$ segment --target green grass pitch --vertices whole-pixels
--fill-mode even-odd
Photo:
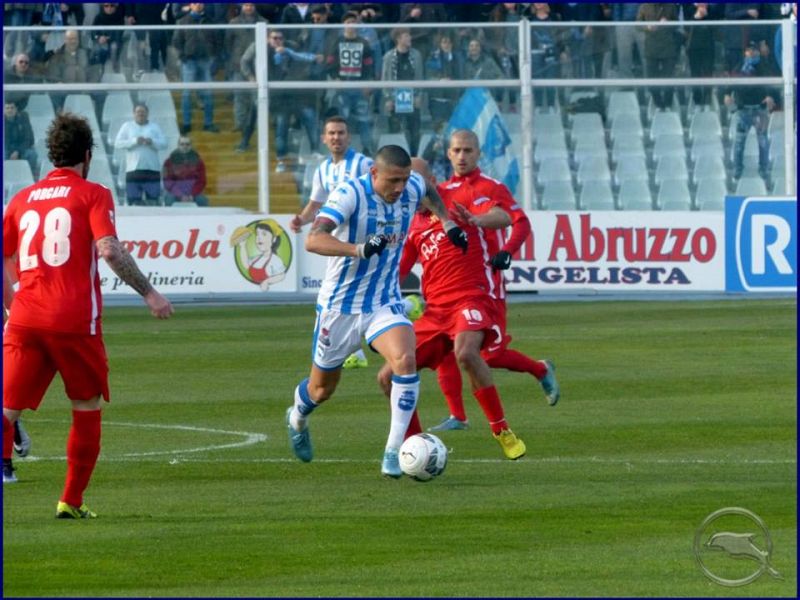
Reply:
[[[431,483],[382,479],[378,471],[390,416],[374,380],[380,361],[373,357],[367,369],[345,372],[336,396],[311,418],[316,461],[302,465],[291,456],[283,422],[296,383],[309,372],[313,306],[179,307],[172,321],[157,322],[142,308],[107,309],[104,327],[111,366],[112,403],[105,409],[102,453],[85,501],[101,516],[93,521],[57,521],[53,515],[62,485],[69,410],[60,382],[53,384],[39,412],[27,414],[26,424],[33,438],[32,458],[15,461],[20,482],[3,489],[3,596],[797,596],[796,302],[791,298],[770,300],[651,302],[568,302],[509,304],[509,327],[515,349],[555,360],[563,395],[558,407],[548,407],[537,383],[527,375],[494,371],[511,427],[527,442],[528,455],[515,463],[504,460],[473,397],[465,395],[472,429],[441,435],[451,451],[447,472]],[[763,576],[747,587],[725,588],[703,577],[691,548],[696,527],[713,511],[729,506],[747,507],[766,521],[774,546],[772,563],[785,579]],[[422,372],[421,414],[425,427],[437,423],[447,412],[431,371]],[[752,571],[752,563],[730,559],[724,569]]]

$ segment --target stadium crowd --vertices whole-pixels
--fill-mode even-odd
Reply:
[[[605,3],[486,3],[464,4],[428,3],[287,3],[156,3],[5,3],[4,24],[31,27],[30,32],[9,32],[4,41],[4,82],[9,83],[72,83],[110,81],[116,73],[128,81],[144,80],[148,73],[162,73],[171,81],[253,81],[255,52],[251,29],[193,29],[185,26],[196,24],[244,24],[264,21],[274,25],[309,24],[307,29],[269,29],[270,80],[341,80],[354,81],[474,78],[488,80],[519,77],[518,29],[490,26],[494,23],[557,22],[564,26],[532,29],[532,74],[534,78],[580,78],[637,77],[781,75],[780,28],[762,21],[796,17],[796,3]],[[319,122],[336,113],[349,119],[365,154],[377,150],[377,131],[406,134],[410,153],[427,157],[438,177],[450,176],[441,138],[442,129],[459,97],[459,89],[423,89],[406,88],[272,94],[271,103],[279,174],[287,170],[287,156],[298,150],[289,129],[303,129],[313,152],[319,148]],[[240,91],[223,97],[207,92],[184,92],[180,107],[180,134],[190,133],[192,108],[203,109],[202,130],[216,134],[215,103],[232,102],[235,128],[243,136],[234,151],[247,153],[255,127],[254,92]],[[656,110],[671,110],[674,104],[719,107],[732,90],[698,87],[692,90],[668,87],[652,88],[642,102],[652,101]],[[624,23],[654,21],[696,21],[701,20],[752,20],[751,26],[719,28],[633,26],[617,27],[570,26],[571,22]],[[583,110],[564,88],[535,88],[534,105],[537,110]],[[119,30],[47,32],[37,33],[38,26],[129,25],[133,35]],[[517,90],[496,88],[493,94],[504,114],[519,113]],[[755,45],[761,64],[755,71],[743,71],[745,51]],[[30,92],[5,93],[24,112]],[[93,94],[98,120],[102,117],[105,94]],[[756,90],[774,98],[768,112],[780,108],[780,93]],[[62,107],[65,95],[52,93],[55,111]],[[319,29],[314,24],[344,24],[343,29]],[[403,24],[436,23],[438,27],[406,28]],[[162,24],[174,25],[174,31],[147,29]],[[472,23],[472,27],[440,27],[449,23]],[[739,162],[730,168],[738,178],[742,170]],[[766,129],[757,131],[762,149]],[[373,24],[394,24],[395,28],[374,28]],[[607,99],[599,92],[597,107]],[[769,176],[762,163],[761,176]]]

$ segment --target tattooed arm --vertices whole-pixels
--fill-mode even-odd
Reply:
[[[450,218],[447,210],[441,197],[435,187],[428,183],[426,195],[421,202],[422,205],[438,216],[447,235],[451,242],[458,247],[466,254],[467,249],[467,234],[454,222]]]
[[[382,235],[373,235],[368,237],[365,243],[355,244],[341,241],[332,235],[337,225],[331,220],[323,216],[316,218],[310,231],[305,241],[305,250],[324,256],[339,256],[356,257],[362,259],[369,259],[372,255],[379,254],[385,249],[389,239]]]
[[[108,265],[117,276],[143,297],[153,316],[162,319],[169,318],[173,312],[172,304],[154,288],[138,267],[133,258],[115,236],[106,236],[96,241],[99,256],[105,259]]]

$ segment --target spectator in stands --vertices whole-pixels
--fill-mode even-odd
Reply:
[[[686,49],[691,77],[699,79],[707,79],[711,77],[714,64],[715,55],[714,26],[692,26],[687,28],[686,39]],[[696,22],[698,21],[713,20],[713,16],[709,15],[709,3],[693,3],[690,8],[684,8],[690,12],[684,16],[688,19]],[[707,86],[695,86],[692,91],[693,103],[698,106],[709,106],[711,102],[711,96],[712,88]]]
[[[341,35],[328,50],[326,62],[331,78],[346,81],[374,81],[374,55],[368,41],[359,35],[357,27],[359,20],[358,13],[348,12],[343,17],[344,28]],[[335,101],[339,115],[352,122],[351,118],[356,121],[362,144],[362,153],[371,155],[372,143],[370,121],[370,108],[369,101],[371,93],[369,89],[337,90]]]
[[[206,186],[206,170],[204,162],[192,145],[190,138],[181,135],[178,143],[178,147],[171,153],[164,163],[163,168],[163,183],[165,190],[165,205],[170,206],[176,202],[193,202],[200,206],[208,206],[208,199],[203,193]]]
[[[134,108],[134,119],[123,124],[118,132],[115,142],[115,148],[126,149],[125,167],[127,200],[129,205],[158,204],[161,193],[161,166],[158,151],[166,149],[167,143],[159,124],[148,121],[149,111],[146,105],[139,103]]]
[[[313,105],[314,99],[307,94],[290,91],[275,91],[270,96],[270,111],[275,117],[276,152],[277,156],[276,173],[284,173],[287,169],[289,123],[293,115],[304,125],[312,150],[319,142],[317,114]],[[271,81],[304,80],[308,78],[308,65],[312,63],[323,64],[326,56],[294,51],[283,44],[285,39],[282,31],[271,29],[268,33],[268,76]],[[255,80],[255,42],[244,53],[241,63],[243,74],[250,80]],[[240,152],[246,151],[251,136],[254,131],[256,118],[254,111],[253,116],[242,134],[242,140],[238,148]]]
[[[641,65],[644,55],[644,32],[631,24],[636,20],[641,3],[613,3],[611,7],[611,19],[621,24],[614,27],[614,34],[616,43],[617,65],[617,72],[620,77],[631,78],[640,76],[642,72]],[[638,62],[634,62],[634,56],[638,57]]]
[[[254,34],[252,29],[225,29],[225,46],[229,57],[227,79],[231,81],[245,81],[246,77],[241,70],[241,59],[248,47],[254,40]],[[250,119],[250,113],[254,108],[254,93],[247,90],[235,90],[233,94],[234,124],[234,131],[242,131]],[[265,21],[256,11],[256,3],[242,3],[240,14],[229,21],[231,25],[252,24]]]
[[[400,23],[434,23],[441,24],[448,21],[448,15],[445,9],[445,5],[441,3],[434,3],[425,2],[421,3],[404,3],[400,4]],[[410,32],[412,39],[412,46],[419,51],[422,56],[428,56],[433,46],[433,34],[434,30],[430,28],[416,28],[410,28]]]
[[[744,168],[744,152],[747,135],[751,127],[755,129],[759,151],[759,174],[766,181],[769,175],[769,146],[767,135],[770,113],[777,107],[777,93],[765,86],[739,86],[728,91],[724,98],[725,106],[732,107],[736,103],[738,117],[734,147],[734,179],[738,180],[742,176]],[[751,41],[745,49],[743,59],[732,75],[747,77],[760,77],[773,75],[774,71],[762,55],[757,42]]]
[[[486,27],[486,33],[485,48],[490,52],[502,70],[504,78],[513,79],[518,77],[519,41],[519,27]],[[489,23],[518,23],[525,10],[525,5],[518,3],[498,3],[489,15]],[[508,95],[508,111],[517,113],[517,91],[511,87],[501,93]]]
[[[206,17],[204,3],[190,3],[190,11],[176,22],[177,29],[173,38],[173,45],[177,50],[181,65],[181,77],[183,82],[212,82],[212,62],[220,51],[221,41],[220,32],[214,29],[188,29],[190,25],[211,24],[211,20]],[[213,123],[214,101],[211,93],[208,89],[198,92],[203,104],[203,131],[218,133],[220,129]],[[181,133],[185,135],[191,131],[192,111],[191,92],[185,89],[182,94],[182,122]]]
[[[289,3],[284,8],[281,14],[280,23],[294,25],[303,24],[312,22],[311,12],[309,3]],[[291,49],[297,51],[308,51],[308,37],[311,29],[292,28],[283,31],[285,45]]]
[[[41,78],[31,73],[30,66],[30,57],[24,53],[18,53],[13,59],[11,68],[4,75],[4,83],[9,84],[26,84],[41,83]],[[23,111],[27,106],[28,100],[31,92],[6,92],[4,95],[6,100],[12,100],[17,106],[18,110]]]
[[[726,71],[731,74],[735,73],[741,65],[743,52],[751,37],[753,27],[735,25],[721,27],[724,42]],[[724,3],[722,16],[726,20],[758,20],[760,15],[759,9],[761,5],[757,3]]]
[[[464,79],[464,57],[462,52],[454,48],[454,37],[451,31],[443,31],[438,37],[436,49],[429,56],[425,66],[428,79],[436,79],[444,81]],[[433,127],[435,131],[439,130],[440,125],[448,121],[460,96],[461,90],[456,88],[434,88],[429,91],[429,109],[433,122]],[[444,181],[450,177],[440,178],[437,173],[437,180]],[[426,158],[430,164],[431,159]],[[445,158],[446,162],[450,161]]]
[[[27,160],[35,177],[37,170],[37,154],[33,148],[34,142],[34,135],[27,112],[19,110],[14,102],[6,100],[4,106],[4,160]]]
[[[64,45],[53,54],[47,61],[46,71],[48,80],[57,83],[86,83],[90,81],[89,52],[80,47],[80,34],[75,30],[67,30],[64,35]],[[64,102],[65,94],[53,92],[51,95],[56,111],[60,110]]]
[[[162,19],[162,13],[166,12],[162,3],[154,3],[141,2],[132,4],[129,8],[130,12],[127,18],[128,24],[137,26],[136,37],[141,43],[147,35],[149,50],[149,72],[159,72],[167,66],[167,50],[172,32],[166,30],[146,29],[151,26],[160,26],[168,23]]]
[[[499,67],[492,57],[483,51],[481,42],[476,38],[469,41],[466,59],[464,65],[464,75],[466,79],[477,79],[484,80],[501,79],[503,74]],[[496,89],[491,91],[496,100],[499,100],[502,96],[503,89]]]
[[[100,30],[91,32],[94,45],[91,55],[91,64],[99,64],[102,68],[111,57],[113,72],[120,72],[120,58],[122,47],[123,30]],[[101,12],[96,16],[93,22],[93,26],[125,26],[125,10],[116,3],[103,3]]]
[[[651,78],[668,78],[673,76],[679,55],[680,47],[676,37],[677,28],[670,26],[643,25],[645,36],[645,61],[646,77]],[[657,22],[678,21],[678,5],[669,3],[642,3],[636,20],[642,22]],[[666,110],[672,107],[674,87],[669,86],[651,88],[651,93],[656,108]]]
[[[4,24],[13,27],[30,27],[33,23],[34,13],[37,5],[32,3],[4,3]],[[32,49],[32,40],[29,32],[24,31],[5,32],[4,47],[4,58],[13,56],[18,53],[24,53],[29,55]]]
[[[384,92],[384,110],[389,119],[389,132],[394,133],[403,132],[409,135],[410,152],[412,156],[417,154],[420,137],[420,111],[423,100],[423,92],[410,88],[386,88]],[[383,63],[382,81],[393,81],[418,80],[423,79],[423,60],[421,54],[416,49],[412,48],[412,39],[408,28],[394,28],[391,35],[396,47],[384,54]]]
[[[579,78],[599,78],[603,76],[605,57],[610,47],[608,27],[596,27],[588,26],[573,27],[568,38],[569,58],[572,69],[572,77]],[[612,15],[608,4],[582,3],[557,4],[562,21],[605,21]]]
[[[563,30],[552,26],[542,27],[533,26],[531,30],[531,74],[534,79],[548,79],[559,78],[561,74],[561,63],[567,60],[565,49],[562,39]],[[534,3],[532,6],[531,23],[548,22],[560,21],[559,14],[552,13],[548,3]],[[556,89],[535,87],[533,91],[534,106],[539,107],[555,108]]]

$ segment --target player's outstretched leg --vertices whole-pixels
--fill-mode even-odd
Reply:
[[[485,414],[489,423],[493,436],[499,443],[506,457],[511,460],[515,460],[523,456],[527,450],[523,441],[516,436],[510,429],[505,419],[503,407],[495,386],[491,385],[474,391],[474,394]]]
[[[313,457],[313,450],[310,437],[310,433],[306,422],[308,417],[318,405],[310,397],[308,391],[308,377],[299,383],[294,392],[294,404],[286,410],[286,422],[290,444],[297,458],[304,462],[310,462]]]
[[[492,369],[500,368],[512,371],[529,373],[537,379],[545,392],[545,397],[551,407],[558,403],[560,396],[560,389],[555,378],[554,367],[551,361],[545,360],[535,360],[517,351],[507,348],[498,353],[493,353],[486,356],[486,361]]]

